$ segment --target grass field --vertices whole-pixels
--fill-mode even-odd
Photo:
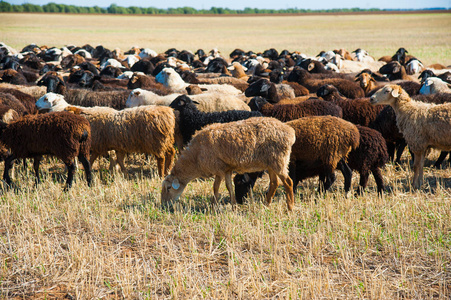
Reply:
[[[0,298],[5,299],[401,299],[449,299],[451,295],[451,175],[449,163],[442,171],[429,168],[439,153],[433,150],[426,161],[425,185],[421,191],[413,191],[409,183],[412,175],[406,153],[400,168],[388,163],[383,173],[387,188],[383,197],[377,197],[374,179],[370,178],[368,191],[361,196],[344,196],[342,175],[337,172],[338,179],[331,191],[322,196],[316,191],[317,179],[306,180],[299,186],[294,212],[287,213],[283,188],[279,188],[270,208],[262,204],[268,183],[267,177],[258,182],[252,199],[233,212],[225,186],[221,185],[222,201],[216,210],[210,208],[213,180],[196,180],[189,184],[179,202],[170,207],[162,207],[159,200],[161,180],[157,175],[155,161],[140,155],[128,156],[129,176],[108,173],[106,159],[94,164],[94,184],[90,189],[86,186],[81,169],[77,173],[73,188],[68,192],[62,191],[65,174],[63,163],[49,158],[42,166],[42,184],[35,186],[31,162],[26,169],[17,163],[15,178],[16,189],[0,188]],[[0,14],[0,40],[18,49],[32,42],[60,46],[71,43],[127,48],[136,45],[162,51],[171,47],[190,49],[217,47],[227,54],[235,48],[262,50],[272,47],[315,54],[323,49],[363,47],[375,56],[394,53],[401,45],[428,63],[451,64],[450,41],[451,15],[260,17],[221,18],[89,16]],[[353,188],[357,187],[359,177],[354,173]]]
[[[94,46],[101,44],[110,48],[128,49],[135,45],[152,48],[159,53],[173,47],[195,51],[200,48],[207,50],[217,47],[226,56],[235,48],[246,50],[261,51],[273,47],[279,50],[287,49],[291,51],[297,50],[310,55],[315,55],[322,50],[329,50],[337,48],[345,48],[352,51],[360,47],[366,50],[375,57],[394,54],[399,47],[405,47],[412,55],[416,56],[426,64],[439,62],[446,65],[451,65],[451,14],[383,15],[279,16],[252,17],[247,16],[233,17],[170,17],[90,15],[30,14],[0,14],[0,41],[20,49],[32,42],[39,45],[60,46],[71,44],[79,45],[88,43]]]

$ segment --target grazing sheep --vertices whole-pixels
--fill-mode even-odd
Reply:
[[[420,94],[425,94],[425,95],[437,93],[451,93],[451,91],[450,84],[436,77],[428,77],[424,82],[420,90]]]
[[[139,153],[152,154],[156,156],[159,176],[164,176],[168,171],[172,163],[175,152],[173,147],[174,139],[175,117],[173,111],[169,107],[159,106],[146,106],[138,107],[117,111],[108,107],[94,107],[90,108],[69,106],[63,96],[52,93],[48,93],[36,102],[36,106],[41,110],[59,111],[66,110],[83,115],[89,122],[92,128],[91,165],[98,156],[106,154],[109,150],[115,150],[117,156],[117,160],[123,172],[126,173],[124,162],[125,155],[131,153]]]
[[[4,93],[13,95],[16,99],[20,101],[26,109],[28,114],[35,114],[37,113],[37,109],[35,105],[35,101],[36,101],[32,96],[19,90],[15,89],[6,88],[2,88],[0,84],[0,93]]]
[[[380,168],[384,167],[388,159],[387,147],[383,136],[376,130],[363,126],[357,125],[360,136],[359,146],[350,152],[348,156],[347,163],[350,168],[357,171],[360,175],[360,186],[357,190],[357,194],[359,194],[366,188],[370,170],[372,173],[376,182],[378,195],[381,195],[384,189],[384,183]]]
[[[341,108],[333,103],[314,98],[309,99],[303,102],[296,104],[281,104],[273,105],[268,102],[262,97],[253,97],[249,104],[252,111],[259,111],[265,116],[276,118],[284,122],[308,116],[330,115],[331,116],[342,117],[343,113]]]
[[[289,170],[290,177],[293,181],[293,189],[294,193],[299,182],[307,178],[320,175],[320,190],[328,190],[335,180],[333,172],[337,167],[341,170],[345,178],[345,191],[348,192],[351,186],[352,173],[345,163],[347,157],[351,150],[356,149],[359,144],[359,132],[356,126],[340,118],[329,116],[311,116],[298,119],[285,123],[295,130],[296,140],[292,147]],[[248,174],[248,176],[242,175],[236,175],[234,179],[235,185],[235,189],[238,202],[242,204],[242,199],[252,188],[253,184],[258,176],[258,174]]]
[[[405,148],[407,144],[402,134],[399,130],[396,123],[396,116],[394,111],[391,106],[385,106],[382,110],[378,115],[374,121],[370,122],[369,127],[376,130],[381,133],[386,143],[387,147],[387,151],[390,159],[400,166],[401,162],[401,157]],[[396,153],[396,160],[395,157],[395,151]]]
[[[233,110],[240,110],[251,111],[248,105],[236,96],[230,95],[224,95],[220,93],[206,93],[204,94],[193,95],[189,97],[198,103],[197,108],[203,112],[215,112]],[[144,105],[164,105],[169,106],[176,97],[180,96],[180,94],[172,94],[165,96],[159,96],[152,92],[140,89],[135,89],[130,94],[126,103],[126,107],[134,107]]]
[[[258,117],[224,124],[212,124],[197,132],[172,169],[170,174],[162,182],[161,202],[178,199],[189,182],[195,178],[215,176],[213,204],[219,200],[219,186],[224,177],[232,205],[236,203],[231,177],[233,171],[240,173],[268,170],[270,179],[270,186],[266,196],[266,205],[270,204],[278,184],[278,178],[280,178],[285,188],[287,207],[291,211],[294,205],[294,200],[292,182],[288,175],[288,165],[290,157],[291,148],[295,141],[295,132],[291,127],[273,118]]]
[[[159,95],[167,95],[172,93],[173,92],[162,84],[155,81],[153,77],[142,74],[137,73],[133,73],[133,75],[129,80],[128,85],[127,83],[127,88],[130,89],[143,88],[141,89],[149,90]]]
[[[259,96],[264,97],[268,102],[273,103],[278,103],[281,99],[288,98],[295,98],[294,90],[289,85],[281,84],[277,85],[263,78],[256,81],[249,85],[245,92],[245,97]]]
[[[165,87],[169,88],[172,92],[186,93],[185,89],[189,84],[185,82],[175,70],[171,68],[164,68],[156,77],[157,82],[162,83]],[[206,88],[208,92],[220,92],[226,94],[238,95],[241,94],[241,91],[230,85],[226,84],[201,84],[200,87],[202,88]]]
[[[5,105],[13,109],[21,116],[23,116],[29,114],[29,113],[26,107],[14,96],[10,94],[0,92],[0,104]]]
[[[125,105],[129,92],[125,90],[117,91],[93,91],[82,89],[71,89],[64,93],[64,97],[68,104],[87,107],[100,106],[105,106],[120,110],[125,108]]]
[[[353,81],[348,80],[339,78],[335,78],[317,79],[312,78],[311,74],[305,70],[296,66],[292,71],[288,77],[288,81],[293,81],[298,83],[302,85],[307,88],[311,92],[316,92],[322,85],[327,84],[331,84],[335,86],[345,97],[355,99],[364,97],[365,94],[363,90],[358,84]]]
[[[6,83],[0,83],[0,88],[15,89],[27,94],[31,95],[33,98],[37,99],[44,95],[46,92],[46,87],[37,86],[21,85],[17,85]]]
[[[343,114],[343,119],[344,119],[354,124],[358,124],[364,126],[368,126],[371,121],[375,120],[377,116],[384,107],[379,106],[375,107],[370,103],[368,98],[357,99],[351,100],[352,99],[347,99],[341,96],[336,88],[332,85],[324,85],[317,90],[317,95],[327,101],[335,104],[342,108]]]
[[[423,169],[426,152],[429,148],[435,148],[447,151],[451,151],[451,103],[438,105],[418,102],[411,99],[407,93],[400,87],[395,85],[387,85],[382,89],[375,93],[371,98],[371,104],[388,104],[392,106],[395,112],[398,127],[405,139],[410,149],[414,154],[413,170],[414,168],[413,184],[414,188],[420,188],[423,182]]]
[[[55,112],[55,113],[36,115],[28,115],[21,118],[8,124],[0,122],[0,141],[11,150],[11,154],[5,159],[4,180],[10,186],[11,180],[9,173],[15,159],[20,158],[34,158],[34,168],[38,183],[39,181],[39,165],[42,155],[53,155],[63,160],[68,170],[68,175],[65,190],[71,187],[75,169],[74,161],[76,156],[81,161],[85,170],[88,185],[91,185],[91,168],[88,160],[91,142],[91,129],[87,120],[82,117],[66,112]]]
[[[193,100],[189,97],[185,95],[180,95],[170,105],[171,108],[180,112],[178,123],[179,129],[183,138],[183,145],[187,145],[196,131],[209,124],[216,123],[225,123],[249,118],[262,116],[260,112],[256,112],[241,110],[233,110],[218,112],[210,112],[208,113],[200,111]]]
[[[7,70],[0,71],[0,81],[5,82],[3,83],[8,83],[16,85],[26,85],[28,82],[24,76],[19,72],[15,70],[11,69],[5,69]]]
[[[402,64],[397,61],[393,61],[389,63],[388,63],[380,68],[379,71],[382,74],[386,74],[390,81],[397,80],[404,80],[415,81],[415,78],[408,75],[405,68]]]

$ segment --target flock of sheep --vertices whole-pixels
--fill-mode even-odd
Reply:
[[[134,47],[123,54],[119,49],[110,50],[102,46],[69,46],[61,48],[30,45],[19,51],[0,43],[0,158],[5,161],[4,180],[8,186],[12,184],[9,173],[15,159],[34,158],[33,166],[39,183],[39,165],[43,155],[53,155],[64,161],[68,172],[66,188],[71,186],[76,167],[75,157],[82,163],[88,185],[92,181],[91,167],[97,158],[115,151],[116,159],[110,158],[110,170],[114,170],[116,161],[126,174],[125,157],[132,153],[150,154],[156,157],[158,174],[163,179],[160,196],[163,202],[178,199],[189,182],[196,178],[215,177],[213,203],[218,200],[220,183],[225,180],[232,204],[242,203],[264,171],[268,172],[270,183],[266,198],[267,205],[271,202],[280,180],[285,188],[288,209],[293,210],[296,187],[302,179],[319,176],[320,190],[327,191],[335,180],[335,170],[340,170],[344,177],[344,191],[350,191],[353,170],[360,174],[359,193],[366,188],[370,171],[376,180],[378,194],[384,193],[384,181],[380,170],[391,159],[398,163],[406,145],[413,156],[413,187],[422,188],[425,155],[431,147],[443,151],[435,164],[438,168],[451,150],[451,75],[446,66],[436,64],[426,67],[402,47],[393,55],[374,60],[363,48],[351,53],[344,49],[322,52],[312,58],[301,53],[269,49],[261,53],[236,49],[226,59],[215,49],[206,54],[201,48],[194,53],[172,49],[160,54],[147,48]],[[175,163],[176,148],[179,153]]]

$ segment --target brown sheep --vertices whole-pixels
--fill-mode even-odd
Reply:
[[[9,173],[15,159],[20,158],[34,158],[34,168],[38,183],[39,181],[39,165],[43,155],[53,155],[63,160],[68,170],[68,175],[65,190],[71,187],[75,170],[75,166],[74,162],[76,156],[82,162],[85,172],[88,185],[91,185],[91,168],[88,160],[91,142],[91,129],[89,123],[85,118],[66,112],[56,112],[48,114],[28,115],[20,118],[8,124],[0,121],[0,141],[11,150],[11,154],[5,159],[4,179],[7,184],[11,186],[11,180]]]
[[[26,85],[28,82],[24,76],[19,72],[15,70],[11,69],[7,69],[7,70],[0,71],[0,81],[6,83],[8,83],[16,85]]]
[[[129,80],[127,87],[129,89],[141,88],[147,90],[149,90],[159,95],[167,95],[171,93],[172,93],[170,89],[164,86],[163,84],[156,82],[155,78],[151,76],[143,75],[135,73],[132,76]]]
[[[270,186],[266,196],[266,205],[270,204],[278,185],[278,178],[280,178],[285,188],[287,207],[291,211],[294,205],[292,181],[288,175],[288,165],[292,146],[295,141],[295,134],[292,128],[273,118],[257,117],[244,120],[222,124],[212,124],[197,132],[174,166],[171,172],[162,183],[161,198],[162,202],[178,199],[189,182],[195,178],[215,176],[213,205],[219,198],[219,188],[221,181],[225,178],[227,188],[229,192],[232,205],[236,204],[231,175],[233,171],[240,173],[268,170],[270,180]]]
[[[383,108],[382,106],[375,107],[370,103],[368,98],[355,99],[353,100],[342,97],[338,91],[338,89],[332,85],[324,85],[317,91],[317,95],[327,101],[335,104],[341,107],[343,111],[343,119],[356,124],[368,127],[369,123],[375,120],[378,115]]]
[[[335,104],[315,98],[306,100],[297,104],[281,104],[273,105],[268,102],[262,97],[253,97],[249,104],[252,111],[259,111],[265,116],[276,118],[284,122],[308,116],[329,115],[338,117],[342,117],[343,113],[341,108]]]
[[[364,97],[365,94],[362,88],[356,83],[347,79],[337,78],[314,79],[309,72],[299,67],[295,67],[288,77],[288,81],[293,81],[298,83],[302,85],[307,88],[311,92],[316,92],[319,88],[325,84],[330,84],[335,86],[345,97],[353,99],[360,98]]]
[[[22,103],[26,110],[28,114],[35,114],[37,113],[37,109],[35,105],[36,100],[34,100],[36,99],[29,94],[28,94],[16,89],[6,88],[2,88],[0,85],[0,93],[4,93],[13,95],[18,100]]]

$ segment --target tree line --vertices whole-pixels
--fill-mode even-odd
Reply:
[[[267,9],[251,8],[247,7],[242,10],[231,9],[227,8],[213,7],[209,9],[197,9],[190,7],[183,7],[163,9],[152,7],[135,7],[137,6],[124,7],[113,4],[106,8],[98,7],[100,6],[87,7],[71,5],[59,4],[53,2],[43,5],[38,5],[27,3],[19,5],[13,5],[7,2],[0,0],[0,12],[12,12],[65,13],[71,13],[76,14],[78,13],[87,14],[91,13],[96,14],[140,14],[163,15],[168,15],[175,14],[179,15],[210,14],[281,14],[304,13],[319,13],[351,12],[374,11],[380,11],[380,9],[373,8],[369,9],[352,8],[348,9],[329,9],[317,10],[293,8],[283,9]]]

